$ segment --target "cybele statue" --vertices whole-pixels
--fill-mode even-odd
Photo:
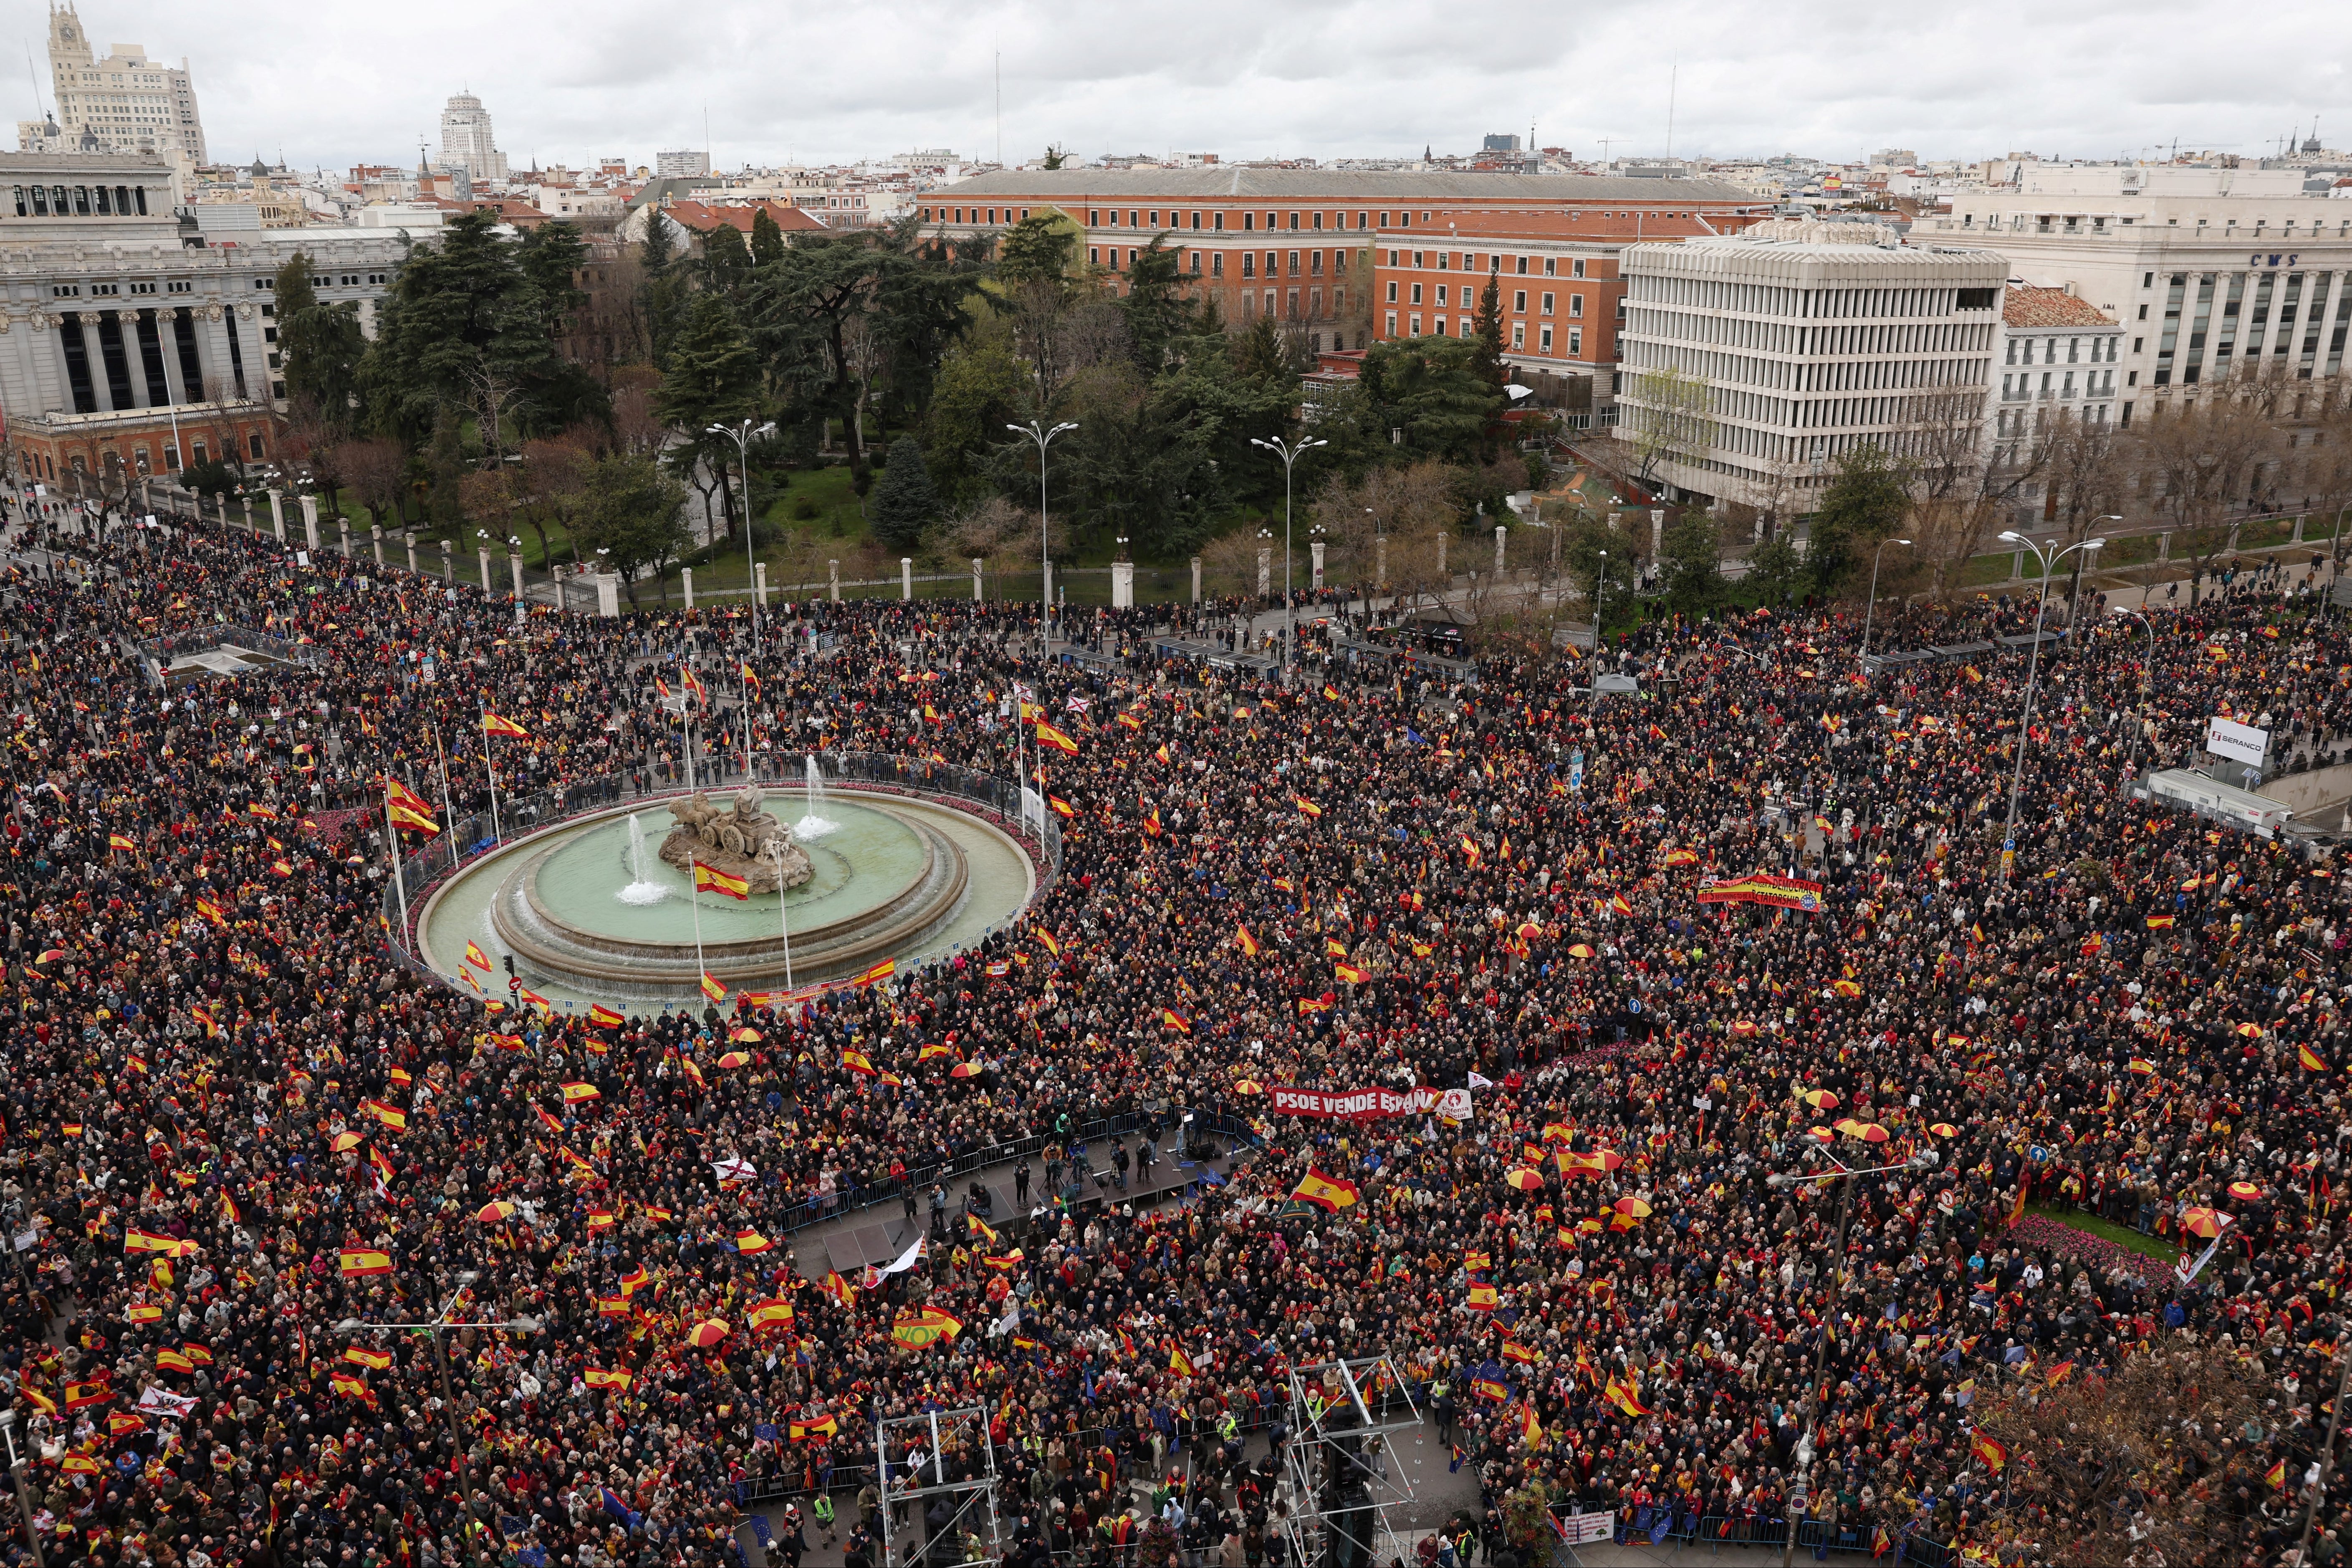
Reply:
[[[693,859],[745,880],[754,894],[798,887],[810,879],[814,871],[806,853],[793,841],[789,828],[763,809],[761,791],[754,784],[736,792],[730,807],[712,804],[708,792],[698,791],[669,808],[677,822],[658,850],[661,859],[690,874]]]

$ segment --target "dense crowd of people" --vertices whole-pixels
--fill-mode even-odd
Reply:
[[[2087,626],[2044,652],[2027,721],[2022,652],[1857,674],[1855,618],[1828,610],[1647,626],[1610,650],[1643,691],[1593,700],[1572,664],[1485,659],[1467,684],[1306,636],[1299,679],[1154,657],[1148,617],[1070,614],[1087,658],[1047,658],[1034,606],[870,600],[601,620],[541,611],[205,524],[104,530],[39,506],[16,516],[0,609],[8,683],[0,1195],[15,1248],[0,1292],[23,1509],[2,1552],[109,1565],[730,1563],[740,1499],[792,1492],[864,1568],[911,1448],[930,1478],[996,1466],[1003,1534],[932,1509],[947,1555],[1256,1568],[1297,1508],[1256,1435],[1287,1428],[1293,1369],[1381,1355],[1480,1481],[1444,1552],[1528,1551],[1510,1496],[1744,1541],[1801,1502],[1865,1544],[2033,1555],[2041,1522],[2008,1507],[1971,1424],[2005,1390],[2095,1381],[2168,1335],[2231,1336],[2275,1390],[2208,1485],[2239,1500],[2210,1562],[2266,1561],[2296,1542],[2337,1367],[2347,888],[2324,852],[2223,828],[2134,794],[2140,770],[2195,759],[2216,713],[2322,752],[2352,725],[2352,644],[2300,578]],[[484,710],[529,731],[486,749],[502,796],[617,774],[642,789],[678,780],[687,738],[656,688],[704,691],[697,766],[748,752],[877,752],[1035,778],[1059,828],[1062,868],[1016,928],[957,954],[782,1007],[677,1008],[619,1022],[495,1002],[399,960],[385,899],[382,780],[463,818],[488,805]],[[803,1261],[792,1233],[1002,1145],[1047,1169],[1031,1215],[960,1226],[909,1270],[845,1278]],[[1186,1114],[1248,1133],[1231,1179],[1151,1206],[1082,1179],[1111,1156],[1074,1142],[1120,1116],[1119,1152],[1165,1140]],[[1924,647],[2031,630],[2031,603],[1878,614],[1874,647]],[[1399,1115],[1327,1120],[1277,1112],[1271,1090],[1470,1089],[1467,1116],[1403,1093]],[[277,650],[234,677],[163,671],[149,649],[207,631]],[[875,1421],[979,1406],[934,1452],[905,1426],[874,1474]],[[2318,1556],[2332,1561],[2342,1489],[2316,1501]],[[1698,895],[1755,874],[1783,879],[1747,902]]]

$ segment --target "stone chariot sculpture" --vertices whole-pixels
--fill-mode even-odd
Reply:
[[[698,858],[711,868],[745,879],[753,893],[764,893],[801,886],[814,873],[807,853],[793,841],[789,828],[763,809],[761,791],[754,784],[734,794],[731,805],[713,805],[707,791],[698,791],[669,808],[677,821],[657,852],[663,860],[691,875],[691,863]]]

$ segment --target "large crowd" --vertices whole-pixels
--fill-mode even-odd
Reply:
[[[0,1298],[22,1506],[1,1552],[98,1564],[688,1564],[734,1562],[739,1500],[790,1492],[830,1537],[837,1493],[851,1568],[881,1568],[873,1423],[936,1409],[988,1412],[940,1464],[998,1470],[1008,1561],[1249,1565],[1276,1554],[1286,1496],[1260,1436],[1290,1421],[1292,1368],[1382,1355],[1479,1480],[1461,1535],[1508,1551],[1500,1500],[1538,1480],[1561,1504],[1750,1536],[1790,1500],[1885,1543],[2031,1553],[2032,1522],[1996,1509],[1971,1420],[2001,1388],[2057,1374],[2092,1383],[2166,1335],[2232,1336],[2276,1386],[2223,1484],[2242,1500],[2210,1562],[2268,1561],[2294,1543],[2336,1370],[2348,893],[2334,859],[2136,797],[2140,770],[2194,760],[2217,713],[2324,755],[2352,725],[2352,641],[2301,574],[2078,627],[2044,656],[2027,722],[2021,652],[1857,674],[1858,617],[1830,609],[1646,625],[1609,649],[1643,692],[1592,700],[1573,663],[1482,660],[1473,681],[1304,638],[1299,677],[1155,656],[1150,616],[1071,616],[1086,658],[1046,658],[1034,605],[869,601],[722,607],[610,621],[561,615],[186,521],[108,529],[21,502],[0,591],[7,688],[0,1204],[14,1247]],[[399,960],[386,916],[382,780],[462,819],[488,806],[483,708],[528,731],[490,749],[502,797],[614,774],[653,789],[679,780],[688,738],[656,688],[704,689],[701,776],[730,752],[885,752],[1032,779],[1055,805],[1062,866],[1017,925],[967,952],[786,1006],[676,1009],[613,1025],[481,996]],[[1037,1153],[1036,1215],[1003,1229],[961,1219],[908,1270],[846,1278],[803,1266],[792,1234],[1000,1144]],[[1140,1206],[1077,1176],[1112,1154],[1072,1141],[1120,1116],[1119,1155],[1166,1141],[1186,1115],[1246,1133],[1230,1180]],[[2031,630],[2036,607],[2003,600],[1877,614],[1874,647],[1924,647]],[[1470,1110],[1330,1121],[1277,1113],[1279,1088],[1470,1089]],[[224,627],[265,634],[283,654],[241,675],[161,678],[147,648]],[[1701,884],[1759,873],[1818,886],[1801,904],[1698,901]],[[2170,1262],[2198,1210],[2231,1216],[2213,1259],[2187,1282]],[[2025,747],[2012,864],[2001,850],[2018,746]],[[2315,1505],[2323,1561],[2346,1505],[2339,1487]],[[1076,748],[1039,748],[1025,701]],[[1235,605],[1190,624],[1227,637]]]

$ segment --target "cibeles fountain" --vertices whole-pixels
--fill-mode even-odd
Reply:
[[[467,973],[467,943],[511,964],[523,984],[560,1004],[702,1006],[698,983],[703,969],[731,990],[772,991],[851,977],[888,958],[905,962],[959,947],[1011,916],[1033,894],[1038,880],[1027,850],[999,824],[945,791],[866,789],[822,776],[813,758],[798,787],[694,790],[583,815],[510,842],[463,868],[430,894],[417,920],[420,953],[432,967],[489,995],[505,989],[505,971]],[[745,899],[693,888],[696,861],[748,885]]]

